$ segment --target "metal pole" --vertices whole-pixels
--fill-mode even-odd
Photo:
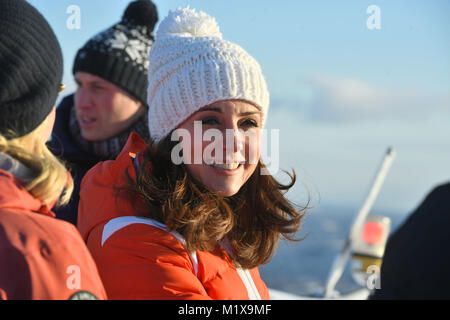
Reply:
[[[344,246],[340,252],[336,257],[334,261],[327,280],[324,293],[324,298],[331,298],[334,292],[334,288],[341,277],[343,273],[349,257],[353,241],[357,236],[363,225],[371,208],[373,205],[395,157],[395,150],[391,147],[389,147],[386,152],[381,165],[375,177],[374,181],[366,198],[362,206],[358,212],[351,227],[350,232],[344,244]]]

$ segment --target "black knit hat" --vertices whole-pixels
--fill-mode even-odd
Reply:
[[[76,56],[73,68],[73,74],[79,71],[90,73],[100,77],[118,86],[139,100],[146,106],[147,86],[148,56],[151,46],[154,41],[153,31],[158,19],[157,9],[151,0],[138,0],[129,4],[120,22],[105,30],[89,40],[78,52]]]
[[[30,133],[43,122],[54,106],[56,101],[63,74],[63,59],[60,46],[53,31],[43,16],[32,6],[24,0],[0,0],[0,134],[9,139],[20,137]]]

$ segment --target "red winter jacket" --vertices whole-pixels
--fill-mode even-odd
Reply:
[[[71,299],[106,299],[106,294],[100,279],[97,268],[77,229],[69,223],[55,219],[53,213],[37,199],[25,190],[20,180],[10,172],[0,169],[0,300],[11,299],[27,300],[32,299],[56,299],[60,300]]]
[[[116,160],[99,163],[86,174],[81,186],[78,227],[96,262],[109,299],[269,299],[267,287],[260,278],[257,268],[250,270],[236,268],[226,250],[218,244],[214,252],[198,251],[190,254],[186,249],[183,237],[176,232],[168,232],[163,224],[151,219],[134,216],[136,204],[117,196],[115,187],[124,187],[126,183],[125,169],[135,179],[135,174],[132,155],[143,151],[146,147],[145,142],[136,134],[132,134],[123,150]]]

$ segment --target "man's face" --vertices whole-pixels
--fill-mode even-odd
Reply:
[[[129,127],[140,117],[146,112],[146,108],[137,100],[120,88],[113,84],[97,76],[84,72],[77,72],[74,77],[78,87],[74,97],[76,117],[81,129],[82,136],[85,140],[92,141],[103,141],[112,137],[120,133]]]

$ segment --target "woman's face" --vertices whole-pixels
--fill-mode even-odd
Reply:
[[[260,109],[249,103],[239,100],[228,100],[217,102],[202,108],[187,119],[176,129],[184,129],[186,135],[179,134],[182,146],[184,163],[190,174],[210,191],[226,197],[230,197],[237,193],[255,171],[260,157],[261,147],[261,135],[262,117]]]

